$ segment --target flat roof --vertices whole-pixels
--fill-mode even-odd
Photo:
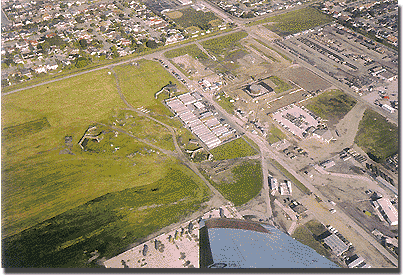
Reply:
[[[338,256],[349,249],[349,246],[342,241],[338,236],[333,233],[332,234],[324,239],[323,240],[332,250]]]

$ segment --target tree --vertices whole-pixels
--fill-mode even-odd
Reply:
[[[91,62],[86,58],[84,57],[80,57],[76,59],[75,67],[76,66],[78,68],[82,68],[88,65]]]
[[[80,46],[82,49],[86,49],[88,45],[87,40],[85,39],[80,39],[79,42]]]
[[[153,40],[149,40],[146,42],[146,46],[149,48],[154,49],[158,47],[158,44]]]

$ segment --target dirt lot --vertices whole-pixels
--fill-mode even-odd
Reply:
[[[191,77],[196,78],[201,78],[207,75],[210,75],[214,73],[209,69],[204,69],[206,68],[202,63],[186,54],[186,55],[176,57],[172,59],[172,61],[179,65],[182,68],[188,73],[189,73]]]
[[[309,91],[324,90],[333,86],[328,82],[307,69],[296,65],[294,65],[289,67],[281,72],[283,76],[289,79],[304,89]]]

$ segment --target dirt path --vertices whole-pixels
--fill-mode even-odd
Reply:
[[[168,129],[172,135],[172,139],[176,149],[176,153],[161,149],[154,145],[137,138],[137,139],[151,146],[176,157],[186,166],[190,168],[195,174],[200,177],[202,181],[206,184],[214,195],[211,199],[210,202],[213,206],[218,207],[229,202],[208,182],[208,181],[199,171],[195,163],[192,163],[183,153],[177,141],[176,134],[172,127],[134,108],[126,99],[121,90],[118,78],[112,66],[110,69],[113,74],[115,78],[116,82],[117,91],[120,97],[127,106],[127,110],[135,111],[138,114],[156,122]],[[136,138],[135,136],[131,135],[132,137]]]
[[[315,161],[320,161],[331,156],[336,153],[347,147],[352,147],[354,144],[354,140],[361,120],[364,112],[368,108],[364,103],[358,102],[345,116],[339,123],[334,126],[330,128],[332,134],[337,140],[336,142],[322,143],[319,139],[315,138],[310,138],[299,142],[300,147],[304,148],[309,152],[311,152],[310,155]],[[340,135],[338,137],[335,131],[336,129]]]

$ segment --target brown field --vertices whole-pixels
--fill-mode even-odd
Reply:
[[[287,69],[283,72],[284,77],[285,77],[289,79],[304,89],[309,91],[324,90],[331,87],[331,84],[307,69],[302,67],[294,66]]]

